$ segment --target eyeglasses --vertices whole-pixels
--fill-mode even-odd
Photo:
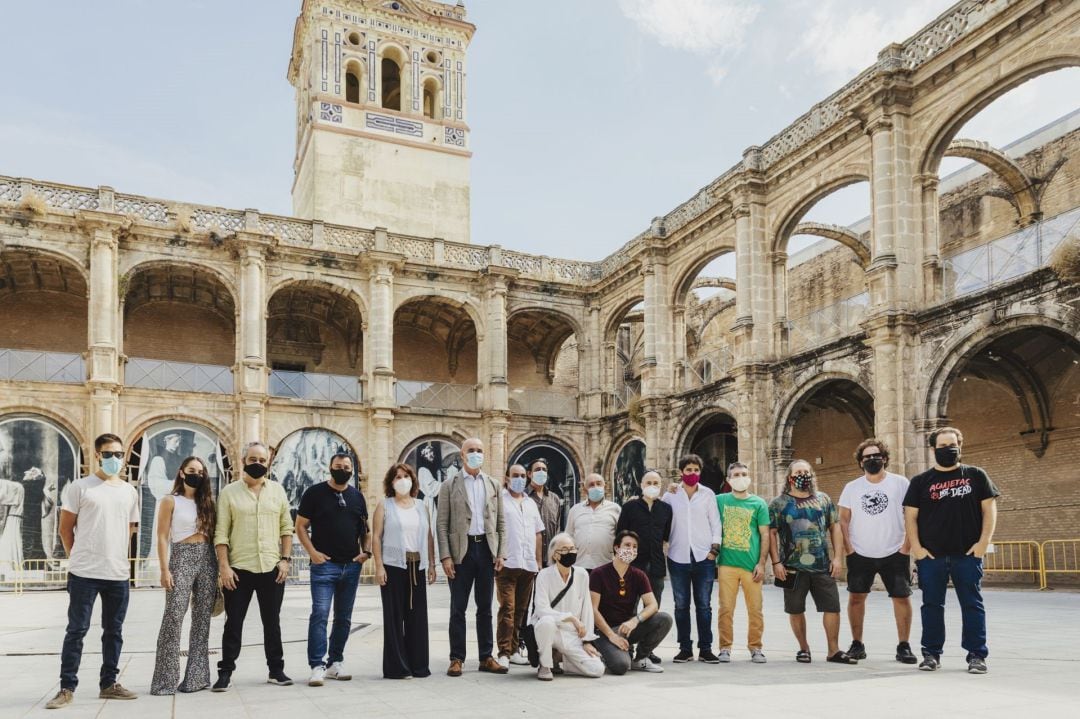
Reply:
[[[336,493],[338,506],[340,508],[346,508],[347,506],[343,493]]]
[[[101,455],[103,459],[116,458],[123,458],[123,451],[102,451]]]
[[[882,460],[884,459],[884,455],[880,453],[873,454],[869,454],[862,457],[863,460],[868,460],[873,459]]]

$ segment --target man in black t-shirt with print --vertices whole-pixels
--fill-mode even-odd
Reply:
[[[923,662],[918,667],[925,672],[938,670],[945,640],[944,606],[948,581],[952,580],[962,612],[962,647],[967,651],[968,673],[983,674],[987,672],[986,616],[981,593],[984,556],[992,540],[997,515],[996,500],[1000,492],[982,469],[960,463],[963,435],[957,428],[945,427],[930,433],[929,444],[934,452],[935,466],[912,479],[904,500],[906,530],[916,564],[923,601],[921,609]]]
[[[350,482],[354,476],[352,456],[340,452],[331,457],[328,480],[309,486],[300,501],[295,527],[296,535],[311,559],[309,568],[312,609],[309,619],[307,650],[311,675],[308,682],[310,686],[322,686],[325,679],[349,680],[352,676],[345,670],[343,652],[350,632],[351,618],[362,562],[370,557],[370,540],[367,530],[367,509],[364,497]],[[327,625],[332,603],[334,612],[333,625],[327,645]]]

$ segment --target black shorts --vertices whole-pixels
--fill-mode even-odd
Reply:
[[[884,558],[871,558],[854,553],[847,556],[847,586],[849,593],[869,594],[876,574],[880,576],[889,596],[895,598],[903,598],[912,595],[910,560],[909,555],[898,552]]]
[[[820,613],[832,612],[839,613],[840,607],[839,596],[836,581],[828,572],[819,573],[805,572],[788,569],[789,582],[793,588],[784,588],[784,611],[789,614],[805,614],[806,598],[808,593],[812,595],[816,610]]]

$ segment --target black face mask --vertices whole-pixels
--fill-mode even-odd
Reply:
[[[960,453],[960,448],[955,446],[949,446],[945,447],[939,447],[934,449],[935,463],[941,467],[953,467],[958,464]]]
[[[576,552],[567,552],[560,556],[557,560],[562,566],[567,567],[572,567],[576,562],[578,556]]]
[[[249,463],[244,466],[243,470],[245,474],[255,479],[259,479],[266,475],[268,468],[264,465],[256,463]]]
[[[183,477],[185,485],[193,489],[198,489],[202,484],[206,476],[200,473],[192,472],[190,473],[184,473]]]
[[[880,459],[867,459],[863,461],[863,467],[867,474],[873,475],[879,473],[884,467],[884,460]]]
[[[330,469],[330,475],[334,482],[339,485],[346,485],[352,477],[352,471],[347,469]]]

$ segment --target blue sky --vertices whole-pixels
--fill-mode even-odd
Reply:
[[[473,242],[584,260],[602,258],[736,162],[745,147],[765,140],[870,63],[887,43],[904,39],[952,4],[941,0],[633,0],[473,0],[467,4],[470,20],[478,26],[469,59]],[[0,173],[92,186],[105,183],[125,192],[288,214],[291,209],[294,97],[285,75],[298,0],[192,0],[175,4],[142,0],[55,0],[47,5],[20,2],[4,9],[6,32],[0,60],[10,71],[0,90]],[[1023,85],[971,122],[963,135],[1002,144],[1078,107],[1080,72],[1069,70]],[[820,203],[807,218],[849,224],[868,213],[868,189],[854,189]]]

